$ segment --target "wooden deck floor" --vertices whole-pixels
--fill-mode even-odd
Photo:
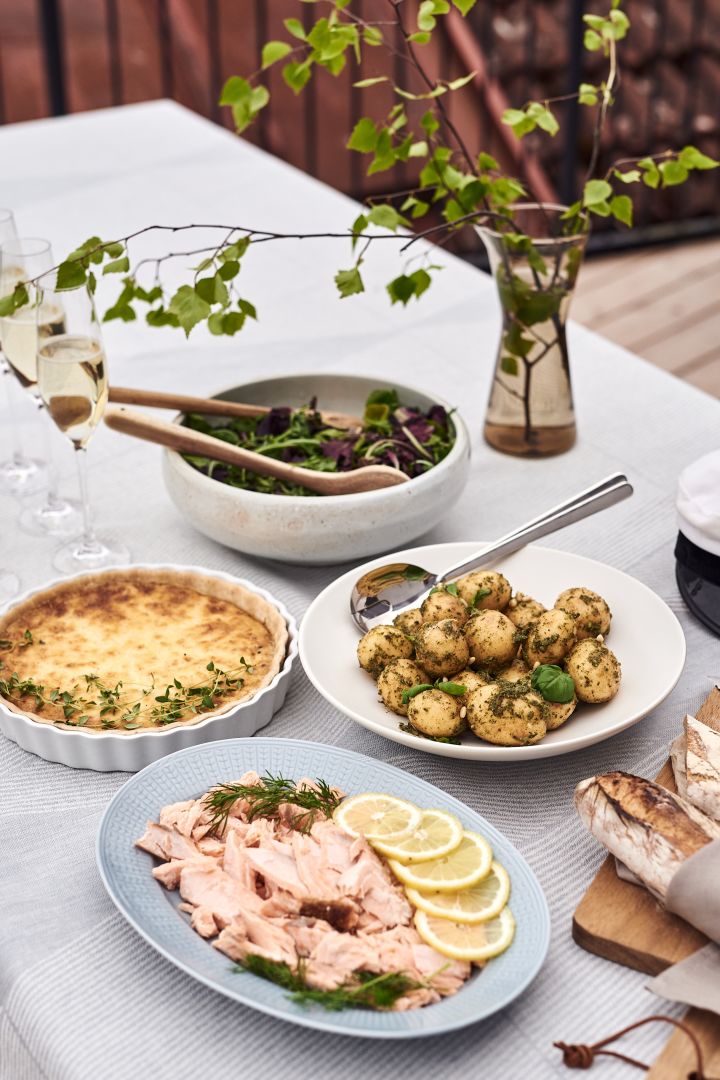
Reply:
[[[649,249],[638,252],[589,259],[581,271],[571,313],[574,319],[663,368],[720,398],[720,238]]]

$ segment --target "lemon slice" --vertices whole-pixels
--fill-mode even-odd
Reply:
[[[463,830],[460,821],[453,815],[437,809],[429,809],[422,812],[421,820],[417,828],[404,839],[393,842],[389,840],[372,840],[374,848],[385,856],[396,859],[404,863],[416,863],[441,857],[456,849],[462,840]]]
[[[422,809],[411,803],[388,794],[368,792],[344,799],[336,809],[332,817],[337,825],[353,836],[364,836],[370,840],[381,840],[398,841],[411,834],[419,826],[422,816]]]
[[[512,942],[515,931],[515,921],[509,909],[505,907],[497,917],[483,923],[471,924],[455,922],[429,915],[424,911],[417,911],[415,915],[415,926],[421,938],[429,945],[443,955],[453,959],[471,962],[481,962],[497,956],[508,948]]]
[[[405,865],[397,860],[389,859],[389,864],[395,874],[406,886],[423,891],[455,892],[473,886],[489,873],[492,861],[492,851],[490,845],[480,834],[464,831],[459,844],[453,851],[441,857],[411,865]]]
[[[473,924],[484,922],[497,916],[502,910],[507,902],[510,892],[510,881],[506,870],[498,862],[493,862],[489,874],[475,885],[463,890],[451,893],[441,892],[423,892],[410,888],[405,891],[411,904],[429,915],[460,923]]]

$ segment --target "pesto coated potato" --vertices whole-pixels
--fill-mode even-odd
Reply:
[[[465,721],[461,716],[461,700],[435,688],[418,694],[410,702],[408,708],[408,719],[411,725],[423,734],[435,737],[452,737],[462,732],[466,725]]]
[[[456,620],[462,627],[469,617],[468,607],[463,599],[443,589],[431,592],[423,602],[420,609],[424,623],[432,623],[448,618]]]
[[[611,621],[611,611],[603,597],[589,589],[582,587],[575,587],[563,591],[558,597],[555,603],[555,608],[565,611],[575,620],[575,627],[576,637],[578,641],[591,637],[596,638],[598,634],[607,635],[610,629]]]
[[[459,595],[469,607],[474,606],[475,610],[504,610],[511,597],[511,586],[505,577],[497,571],[484,570],[470,572],[458,579],[456,583]]]
[[[416,685],[428,682],[428,676],[413,660],[400,658],[390,661],[382,670],[378,679],[378,690],[385,705],[392,712],[404,716],[408,716],[408,704],[403,704],[402,697],[405,691]]]
[[[589,703],[602,703],[610,700],[618,693],[621,679],[621,665],[614,653],[603,644],[594,639],[586,639],[576,644],[566,659],[565,666],[567,672],[573,679],[577,696],[581,701]]]
[[[517,684],[504,684],[494,683],[474,691],[467,698],[467,721],[474,734],[481,739],[498,745],[511,746],[529,745],[539,742],[546,734],[546,704],[538,693]]]
[[[430,675],[434,678],[445,676],[449,678],[467,666],[469,657],[468,645],[463,634],[462,628],[456,620],[447,618],[431,624],[424,624],[418,632],[415,643],[417,663]]]
[[[498,681],[516,682],[529,677],[531,673],[530,669],[526,663],[520,658],[516,658],[508,667],[503,668],[498,671],[496,677]]]
[[[541,603],[533,598],[519,592],[510,600],[505,613],[518,629],[525,630],[547,610]]]
[[[553,608],[541,615],[530,627],[523,648],[523,658],[531,668],[536,664],[560,664],[575,644],[575,620],[565,612]]]
[[[492,680],[491,676],[466,668],[452,676],[452,681],[458,684],[466,687],[466,693],[462,698],[464,703],[468,695],[473,691],[488,684]]]
[[[567,703],[553,702],[546,702],[546,714],[545,718],[548,731],[556,729],[566,722],[574,712],[577,705],[577,697],[573,697],[571,701]]]
[[[518,646],[515,638],[516,628],[504,614],[495,610],[482,610],[474,614],[465,625],[464,631],[469,650],[469,656],[475,658],[470,662],[479,667],[495,670],[511,663],[515,657]]]
[[[419,608],[412,608],[400,613],[394,618],[393,625],[407,635],[414,636],[417,632],[423,622],[423,617]]]
[[[357,655],[360,666],[371,674],[374,678],[378,677],[382,670],[391,660],[401,658],[410,659],[414,654],[414,645],[402,631],[392,626],[382,625],[371,628],[360,640],[357,647]]]

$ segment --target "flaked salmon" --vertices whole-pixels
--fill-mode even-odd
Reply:
[[[413,909],[391,871],[364,838],[352,838],[330,819],[319,815],[305,832],[298,829],[298,807],[283,802],[274,818],[252,817],[252,807],[242,799],[235,801],[216,836],[204,797],[165,806],[135,844],[161,861],[152,873],[166,889],[179,889],[181,910],[189,914],[192,928],[230,958],[241,963],[255,956],[300,970],[308,988],[331,991],[349,983],[360,972],[381,975],[401,972],[419,986],[397,999],[392,1007],[398,1010],[414,1009],[456,992],[470,975],[471,965],[447,959],[423,942],[411,922]],[[252,771],[237,781],[242,786],[257,786],[261,779]]]

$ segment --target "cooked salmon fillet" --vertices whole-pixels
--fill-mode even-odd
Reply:
[[[288,964],[295,971],[302,960],[304,979],[310,987],[330,991],[347,983],[357,971],[379,974],[399,972],[425,985],[406,994],[392,1006],[398,1011],[417,1008],[456,992],[470,975],[471,965],[449,960],[424,943],[411,923],[412,907],[384,861],[374,851],[364,838],[353,838],[328,818],[319,817],[306,833],[292,827],[298,808],[288,804],[280,806],[277,818],[249,818],[250,805],[239,799],[233,806],[221,835],[211,836],[212,818],[202,798],[164,806],[157,822],[150,822],[136,845],[162,861],[151,872],[166,889],[180,891],[179,909],[189,914],[191,927],[234,961],[241,962],[253,955]],[[261,782],[257,773],[249,772],[237,782],[249,787]]]

